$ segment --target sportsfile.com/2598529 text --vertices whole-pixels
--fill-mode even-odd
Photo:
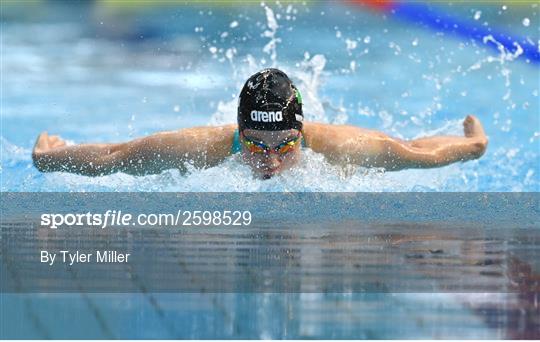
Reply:
[[[233,211],[227,210],[219,211],[197,210],[179,210],[175,213],[142,213],[134,215],[130,213],[126,213],[121,210],[108,210],[103,213],[93,213],[89,212],[83,213],[45,213],[41,215],[40,225],[53,229],[61,227],[74,227],[78,226],[83,227],[94,226],[103,229],[109,227],[142,226],[163,227],[198,226],[247,226],[251,224],[252,220],[252,215],[250,211]]]

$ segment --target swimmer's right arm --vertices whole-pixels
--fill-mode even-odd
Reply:
[[[168,169],[176,168],[182,171],[186,171],[186,162],[197,168],[202,168],[216,165],[229,155],[233,137],[235,125],[215,127],[198,127],[169,132],[162,132],[123,143],[97,144],[85,144],[69,146],[58,136],[50,136],[45,132],[38,137],[32,154],[33,162],[37,169],[43,172],[61,171],[90,176],[100,176],[120,172],[136,175],[156,174]]]

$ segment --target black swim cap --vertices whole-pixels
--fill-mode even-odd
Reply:
[[[240,94],[238,109],[238,123],[240,131],[246,129],[265,130],[276,131],[274,130],[302,129],[303,114],[302,109],[302,100],[299,92],[287,75],[283,72],[277,69],[269,68],[271,69],[265,69],[251,76],[246,82]]]

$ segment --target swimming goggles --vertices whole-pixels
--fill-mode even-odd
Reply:
[[[259,141],[254,140],[247,137],[240,131],[240,136],[241,140],[251,153],[259,154],[266,153],[275,153],[279,155],[284,155],[291,151],[301,140],[302,136],[301,131],[297,136],[278,145],[272,148],[263,143]]]

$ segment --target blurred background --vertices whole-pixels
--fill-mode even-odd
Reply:
[[[539,47],[539,5],[532,1],[448,2],[360,1],[245,2],[233,1],[20,1],[2,0],[1,19],[2,72],[1,191],[538,191],[540,182]],[[382,131],[401,138],[412,138],[429,134],[462,134],[461,120],[469,113],[479,116],[491,140],[486,155],[477,161],[430,170],[410,170],[392,173],[352,168],[345,171],[333,167],[318,155],[306,152],[304,165],[288,175],[263,182],[252,178],[248,169],[233,157],[222,165],[208,170],[191,170],[186,176],[172,170],[156,176],[136,177],[120,174],[97,178],[63,174],[40,174],[31,164],[30,152],[36,137],[43,130],[75,143],[124,141],[158,131],[235,122],[237,95],[246,78],[260,69],[271,66],[281,68],[291,76],[302,92],[307,120],[357,125]]]

